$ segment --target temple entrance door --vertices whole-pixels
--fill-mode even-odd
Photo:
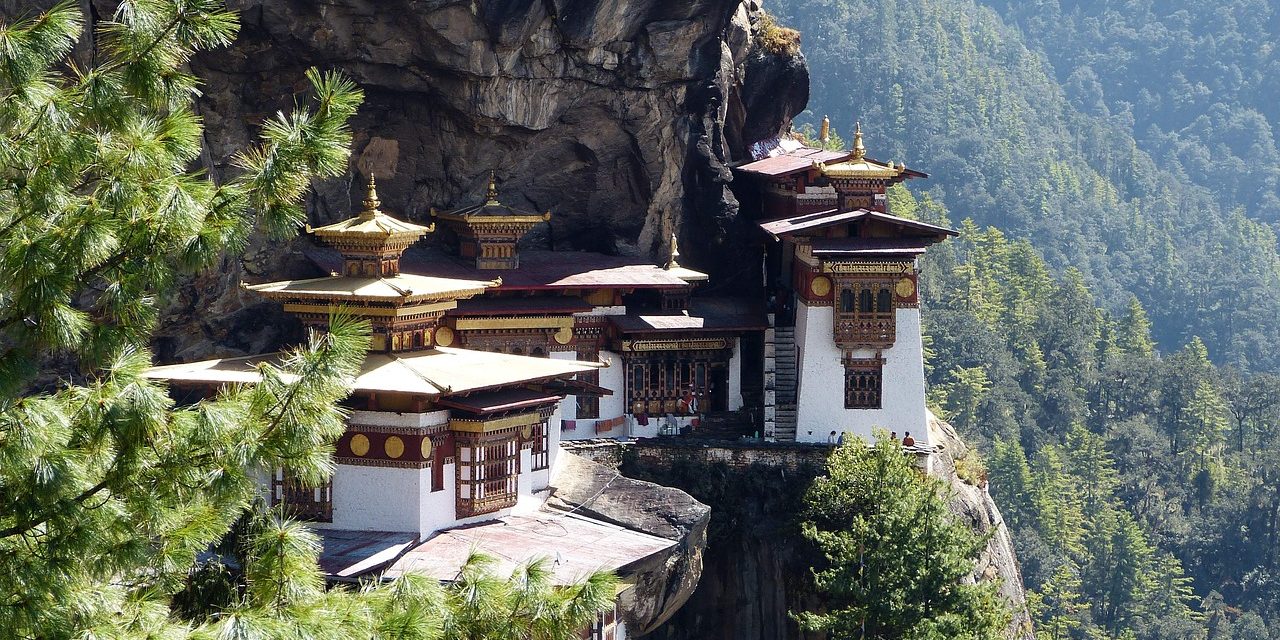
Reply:
[[[726,411],[728,404],[728,367],[722,364],[713,364],[711,368],[711,375],[710,404],[708,410],[713,412]]]

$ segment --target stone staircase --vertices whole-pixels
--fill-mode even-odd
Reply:
[[[796,408],[797,366],[794,327],[771,326],[765,333],[765,392],[764,415],[766,437],[770,436],[780,441],[794,441],[796,436],[797,420]],[[771,314],[770,319],[772,326],[774,318]]]

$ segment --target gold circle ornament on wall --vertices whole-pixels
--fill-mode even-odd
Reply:
[[[521,430],[521,437],[526,440],[532,439],[533,430],[531,425],[525,425]]]
[[[568,327],[561,327],[553,336],[553,337],[557,344],[564,345],[569,344],[573,337],[572,329]]]
[[[430,460],[433,449],[432,440],[428,437],[423,437],[421,444],[421,457],[425,460]]]
[[[384,450],[387,456],[392,459],[397,459],[401,457],[406,449],[403,441],[399,436],[388,436],[384,444]]]
[[[916,286],[913,280],[909,278],[901,278],[896,284],[895,291],[899,298],[909,298],[915,294],[916,290]]]
[[[440,326],[435,331],[434,338],[436,345],[446,347],[452,345],[454,341],[454,333],[452,329],[446,326]]]
[[[366,456],[370,448],[370,441],[366,435],[357,433],[358,434],[353,435],[350,442],[350,447],[351,451],[355,456],[360,457]]]
[[[828,277],[822,276],[817,276],[811,282],[810,289],[812,294],[816,296],[822,297],[831,293],[832,287],[831,281]]]

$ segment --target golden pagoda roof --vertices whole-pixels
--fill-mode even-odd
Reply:
[[[433,226],[424,226],[400,220],[381,211],[380,207],[381,203],[377,195],[375,177],[370,173],[368,184],[368,191],[363,203],[364,207],[359,215],[328,225],[316,228],[307,227],[307,231],[323,239],[396,239],[418,238],[433,230]]]
[[[671,239],[670,252],[669,260],[664,269],[668,274],[690,283],[705,281],[710,278],[707,274],[681,266],[678,261],[680,254],[678,249],[677,238],[673,232]]]
[[[426,350],[396,354],[368,353],[353,384],[356,392],[383,392],[438,396],[510,386],[560,378],[605,367],[602,363],[521,356],[453,348],[438,347]],[[280,367],[287,354],[277,352],[258,356],[228,358],[154,367],[143,375],[148,378],[188,384],[251,384],[261,381],[260,367],[265,364]],[[285,382],[293,382],[286,375]]]
[[[855,131],[855,142],[852,154],[845,160],[831,164],[817,163],[817,167],[822,174],[830,178],[868,178],[891,179],[901,176],[906,170],[905,164],[896,165],[890,160],[886,165],[867,158],[861,128],[859,123]]]
[[[332,300],[338,302],[361,301],[392,302],[406,303],[433,300],[451,300],[470,297],[481,294],[488,288],[501,286],[501,279],[485,281],[434,277],[407,274],[399,274],[394,276],[377,278],[371,277],[331,276],[318,278],[272,282],[255,285],[244,285],[246,289],[254,291],[271,298]]]
[[[543,213],[523,212],[504,204],[499,201],[495,175],[491,170],[486,199],[483,203],[447,212],[442,212],[432,209],[432,216],[445,220],[471,223],[489,223],[494,224],[513,223],[534,224],[550,220],[551,216],[550,210]]]

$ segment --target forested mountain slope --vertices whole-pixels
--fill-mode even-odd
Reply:
[[[1280,116],[1280,52],[1275,51],[1280,28],[1280,10],[1262,0],[1165,0],[1158,2],[1120,2],[1108,0],[1058,0],[1050,2],[984,0],[1025,33],[1046,54],[1073,107],[1085,113],[1108,119],[1137,139],[1140,147],[1157,159],[1161,166],[1212,190],[1222,207],[1241,207],[1249,217],[1275,225],[1280,224],[1280,154],[1273,129]]]
[[[813,77],[810,124],[828,114],[843,135],[861,119],[871,154],[930,172],[934,178],[891,193],[894,212],[961,227],[962,236],[930,250],[922,292],[929,356],[930,403],[986,455],[992,491],[1014,537],[1041,638],[1259,640],[1280,638],[1280,471],[1270,449],[1280,430],[1280,323],[1280,268],[1271,223],[1268,108],[1271,12],[1242,44],[1226,36],[1249,3],[1219,1],[1213,26],[1173,28],[1176,19],[1152,18],[1154,3],[1129,3],[1099,17],[1069,3],[1005,3],[1000,6],[1028,32],[971,0],[808,0],[784,0],[768,5],[784,24],[801,30]],[[1209,96],[1192,105],[1159,77],[1181,73],[1208,88]],[[1206,13],[1176,2],[1158,11],[1181,20]],[[1098,86],[1081,81],[1083,64],[1095,70]],[[1189,53],[1159,48],[1161,38],[1170,47],[1185,39]]]
[[[1014,238],[1030,238],[1054,268],[1077,267],[1105,308],[1118,309],[1133,292],[1150,312],[1156,339],[1165,350],[1174,350],[1198,335],[1214,359],[1250,369],[1276,369],[1280,364],[1280,275],[1273,233],[1182,174],[1155,162],[1129,134],[1133,127],[1124,117],[1079,111],[1059,84],[1046,58],[994,11],[968,0],[905,0],[889,3],[860,0],[781,0],[768,6],[783,22],[801,31],[812,74],[811,120],[827,114],[845,135],[857,119],[863,121],[869,149],[879,158],[899,160],[934,175],[926,186],[960,219],[971,217],[980,225],[995,225]]]

